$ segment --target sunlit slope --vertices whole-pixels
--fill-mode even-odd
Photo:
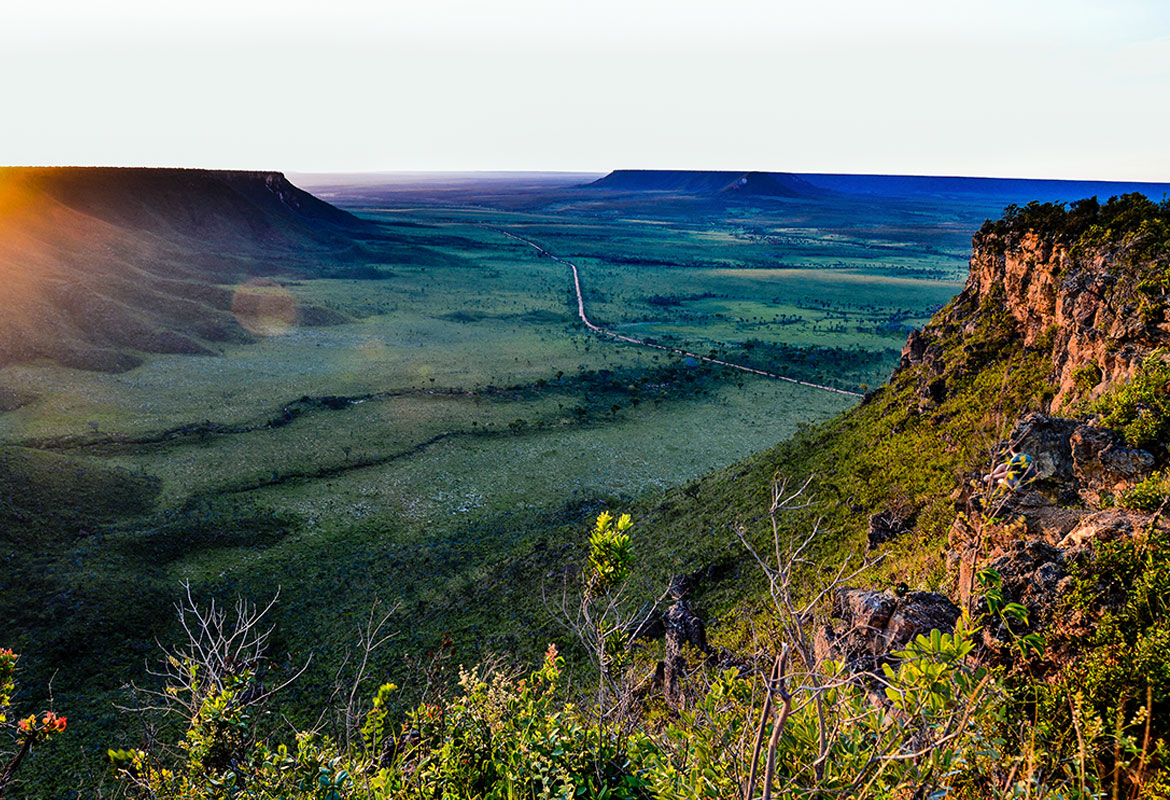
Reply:
[[[280,173],[98,168],[9,168],[0,170],[0,365],[42,359],[81,369],[123,371],[139,364],[141,353],[211,353],[217,342],[246,341],[263,332],[273,317],[303,324],[326,324],[338,318],[324,309],[292,306],[287,300],[270,299],[275,287],[249,285],[241,296],[238,284],[271,275],[320,275],[363,259],[363,240],[377,236],[373,226],[292,186]]]

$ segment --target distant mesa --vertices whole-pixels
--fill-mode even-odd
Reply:
[[[802,173],[802,177],[813,184],[843,195],[915,198],[935,201],[939,199],[987,201],[1003,204],[1013,203],[1024,205],[1031,201],[1046,202],[1070,202],[1095,195],[1102,200],[1129,193],[1140,193],[1157,202],[1170,192],[1170,184],[1153,182],[945,176],[851,174]]]
[[[794,174],[775,172],[696,171],[674,170],[615,170],[604,177],[587,185],[588,187],[621,191],[651,191],[726,197],[745,196],[795,198],[831,196],[833,192],[817,186]]]
[[[168,169],[74,168],[0,168],[0,365],[43,360],[84,370],[122,371],[140,364],[144,353],[212,354],[214,343],[249,341],[293,324],[329,324],[343,319],[336,312],[311,306],[270,311],[271,299],[239,295],[236,287],[260,276],[315,277],[351,270],[365,260],[364,247],[381,235],[377,226],[333,206],[292,185],[281,173]]]
[[[584,187],[626,192],[658,192],[716,199],[737,197],[820,198],[870,202],[874,197],[924,200],[936,203],[940,198],[950,201],[985,203],[997,209],[1010,203],[1025,204],[1034,200],[1042,202],[1069,202],[1084,197],[1097,196],[1103,199],[1136,191],[1156,201],[1170,195],[1170,184],[1142,182],[858,174],[659,170],[616,170]]]

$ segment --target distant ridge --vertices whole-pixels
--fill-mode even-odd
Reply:
[[[604,177],[587,185],[588,187],[624,191],[656,191],[687,194],[731,197],[736,196],[748,196],[802,198],[828,195],[833,193],[790,173],[762,172],[659,170],[615,170]]]
[[[137,168],[0,168],[0,365],[45,359],[80,369],[123,371],[141,363],[141,353],[211,353],[210,342],[250,341],[257,335],[240,310],[268,302],[258,296],[280,292],[274,280],[241,301],[233,287],[259,276],[319,276],[362,259],[363,241],[379,237],[376,226],[294,187],[281,173]],[[295,306],[289,298],[288,324],[327,324],[345,319],[335,312],[312,306]]]
[[[900,175],[809,173],[666,170],[623,170],[614,171],[585,187],[628,192],[656,192],[724,198],[742,196],[797,198],[838,197],[888,197],[932,199],[945,198],[984,201],[994,204],[1041,202],[1066,202],[1095,195],[1102,199],[1128,193],[1141,193],[1156,201],[1170,193],[1170,184],[1150,182]]]
[[[949,176],[802,173],[800,177],[813,185],[844,194],[930,198],[990,198],[1001,201],[1025,204],[1033,200],[1044,202],[1067,202],[1096,195],[1103,201],[1110,197],[1130,193],[1140,193],[1157,202],[1170,191],[1170,184],[1153,182],[1058,179],[1006,178]]]
[[[210,235],[225,236],[248,249],[276,246],[304,246],[306,238],[327,247],[338,243],[337,232],[367,229],[370,224],[292,185],[281,172],[151,168],[76,167],[0,167],[0,185],[19,183],[27,190],[39,191],[72,209],[116,225],[142,232],[193,236],[206,243]]]

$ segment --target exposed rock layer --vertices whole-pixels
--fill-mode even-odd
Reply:
[[[979,307],[1007,310],[1025,347],[1051,350],[1054,393],[1050,410],[1071,409],[1077,402],[1094,399],[1113,386],[1130,380],[1145,357],[1165,342],[1170,330],[1164,303],[1151,303],[1137,291],[1138,277],[1123,270],[1134,244],[1089,247],[1070,244],[1032,232],[1012,237],[987,229],[974,236],[969,278],[961,294],[923,330],[911,333],[903,349],[900,369],[925,364],[918,391],[923,407],[939,402],[945,394],[945,384],[939,378],[945,368],[939,343],[945,331],[957,326],[967,335],[980,324]]]

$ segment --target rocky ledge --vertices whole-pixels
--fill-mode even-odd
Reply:
[[[902,353],[902,368],[925,362],[936,380],[925,380],[921,393],[925,401],[938,401],[945,387],[936,381],[941,366],[938,342],[949,328],[969,335],[982,322],[976,309],[989,306],[1008,312],[1025,347],[1050,349],[1055,392],[1048,410],[1059,411],[1098,397],[1115,385],[1129,381],[1148,354],[1170,342],[1170,235],[1161,208],[1140,195],[1127,195],[1100,206],[1094,198],[1076,203],[1068,212],[1057,206],[1035,206],[1010,210],[1001,221],[987,223],[973,239],[969,276],[964,289],[947,310],[924,329],[911,334]]]

